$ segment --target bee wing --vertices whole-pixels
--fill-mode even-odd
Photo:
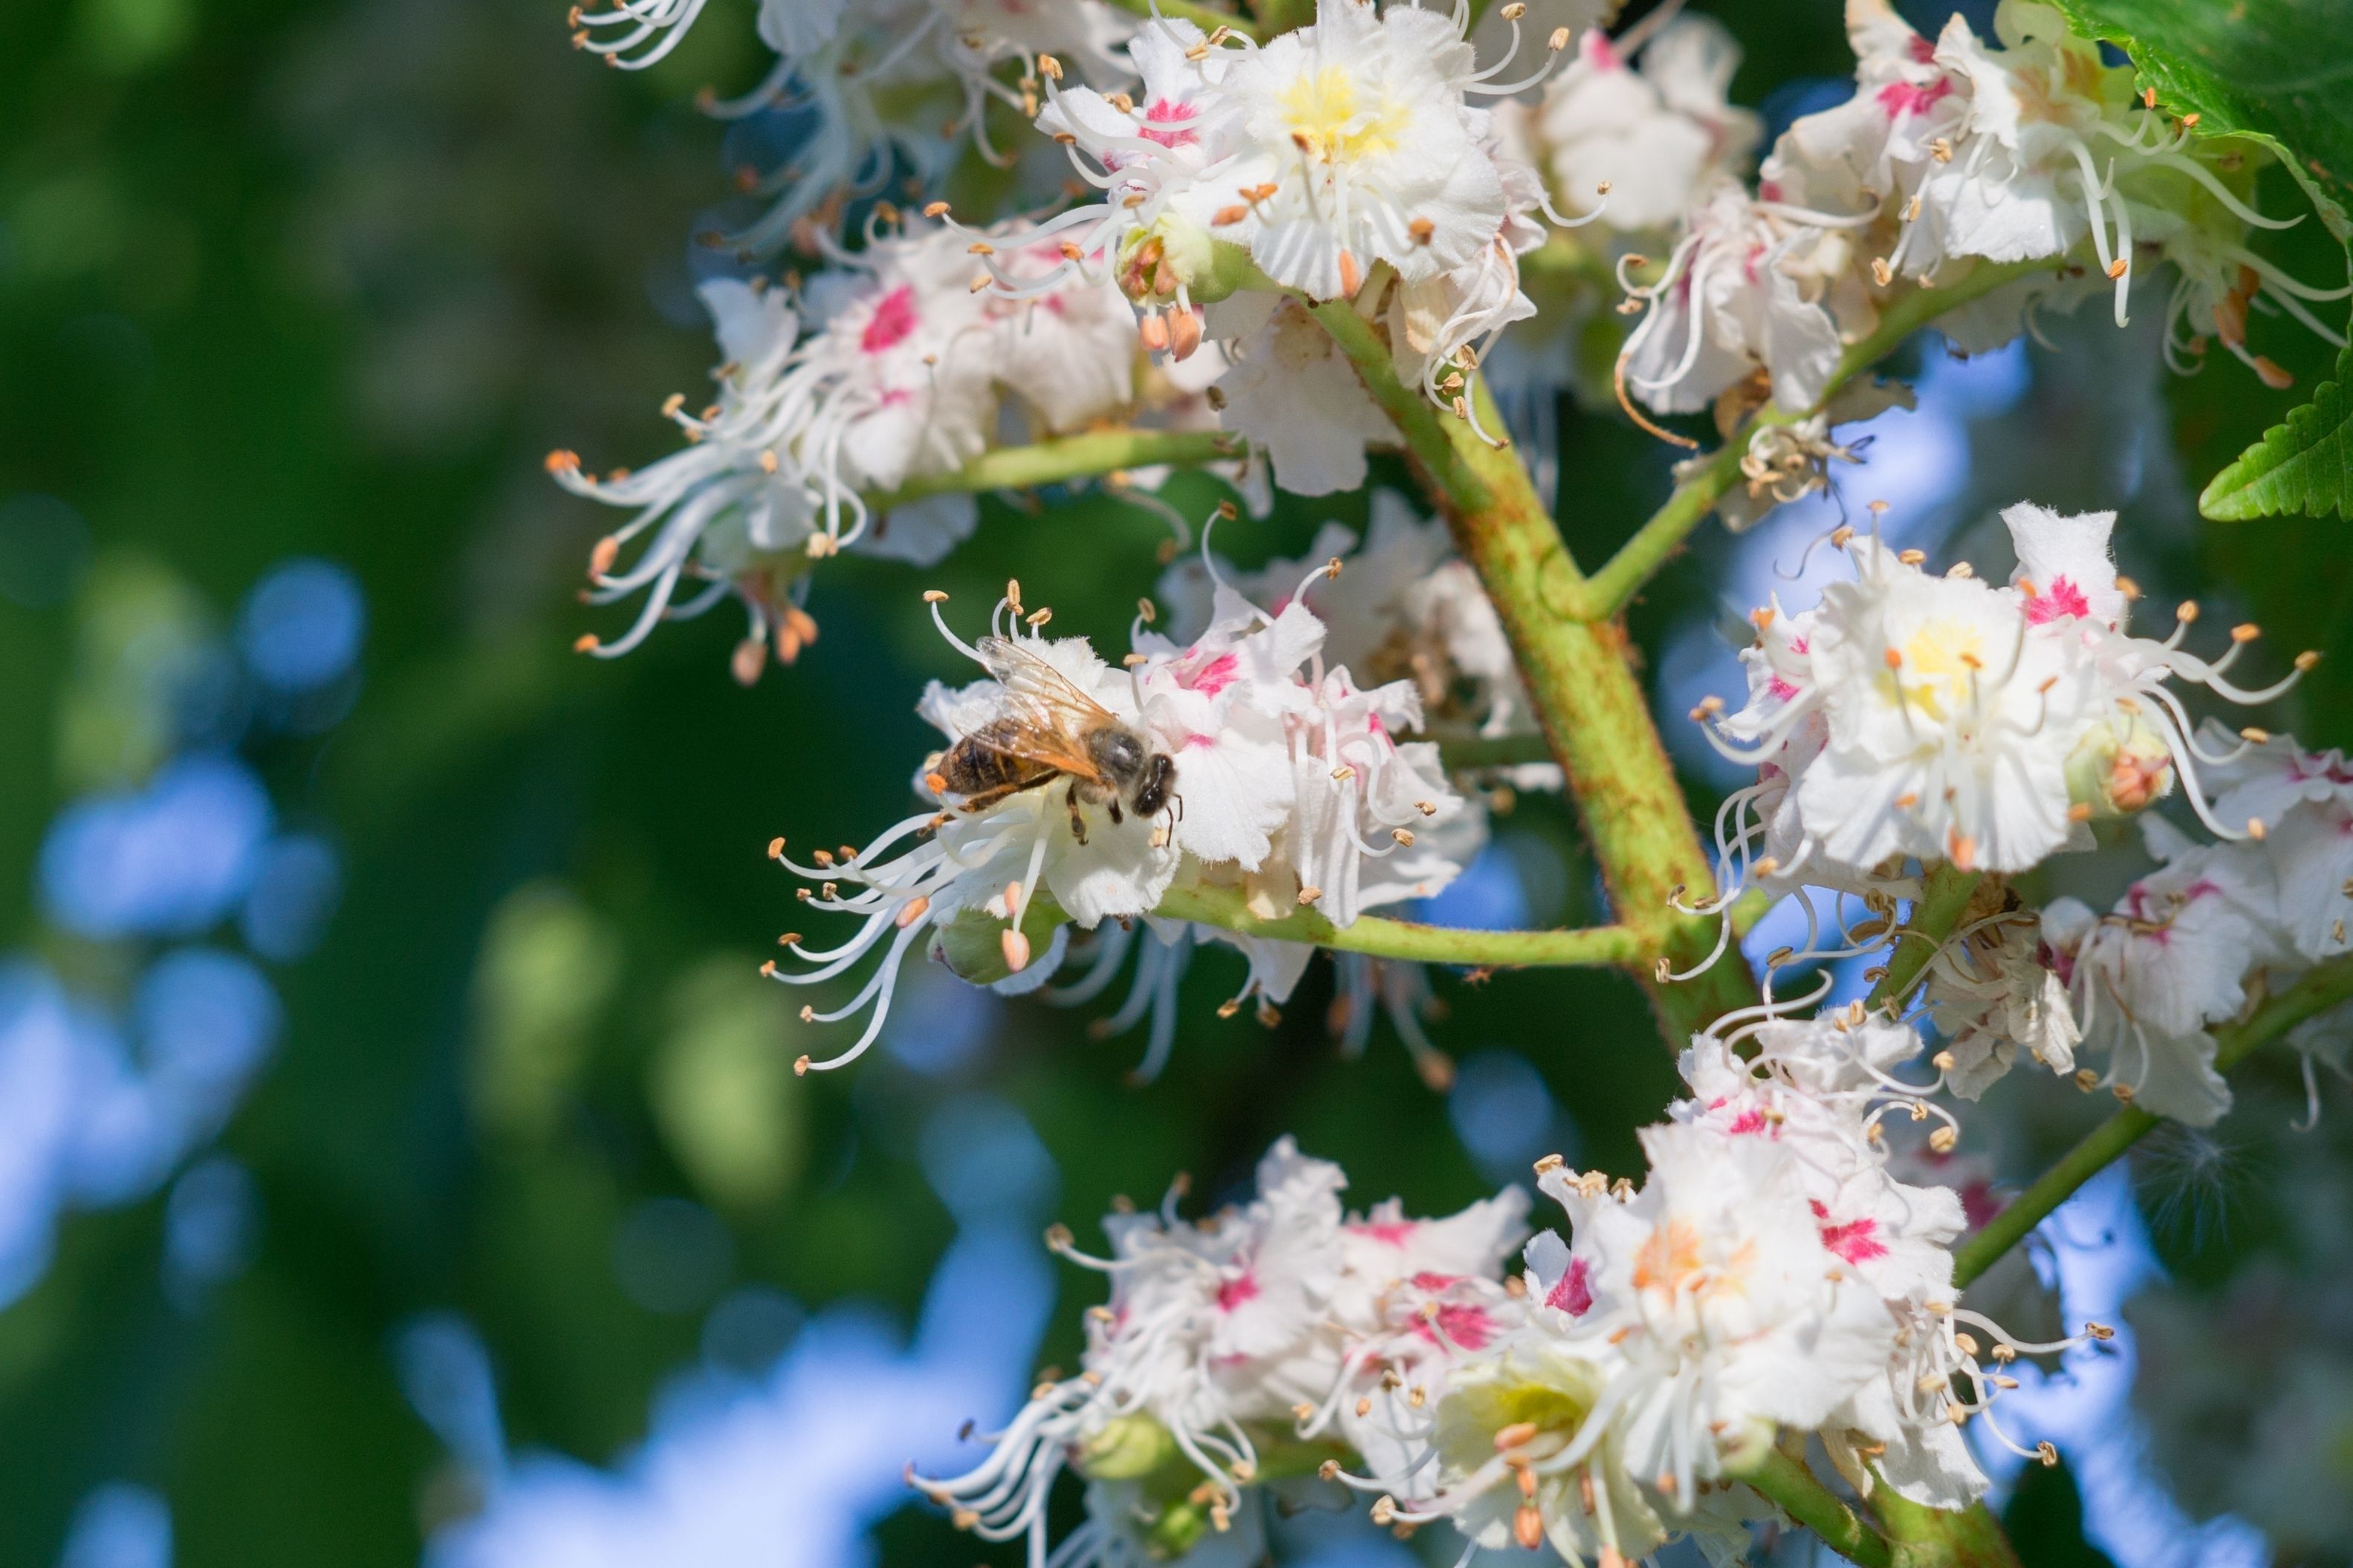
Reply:
[[[1092,782],[1103,782],[1103,775],[1087,750],[1082,737],[1100,725],[1119,723],[1115,715],[1080,689],[1045,660],[1013,640],[992,636],[980,638],[976,647],[985,667],[1005,692],[997,713],[1001,721],[969,738],[976,743]]]

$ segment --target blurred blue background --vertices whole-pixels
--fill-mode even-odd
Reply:
[[[1150,1026],[1097,1038],[1132,982],[1073,1008],[974,993],[913,967],[881,1050],[842,1075],[795,1079],[806,1025],[755,970],[795,905],[762,848],[779,831],[856,842],[892,818],[924,737],[911,700],[943,662],[913,589],[1022,581],[1071,628],[1112,637],[1158,572],[1152,517],[1093,501],[1029,514],[993,501],[977,542],[921,584],[888,563],[838,562],[811,604],[824,635],[798,667],[744,691],[725,677],[732,626],[681,626],[615,665],[571,658],[580,570],[602,520],[545,482],[537,458],[555,445],[653,457],[660,396],[703,374],[693,217],[725,190],[721,132],[691,110],[695,88],[757,75],[748,5],[719,0],[686,49],[642,77],[593,69],[567,47],[557,0],[55,0],[0,13],[0,1563],[84,1568],[303,1564],[556,1568],[1003,1561],[907,1502],[899,1474],[1012,1408],[1042,1363],[1071,1363],[1091,1283],[1050,1265],[1037,1235],[1189,1172],[1213,1200],[1283,1131],[1351,1170],[1354,1200],[1451,1209],[1554,1152],[1624,1173],[1675,1082],[1637,994],[1609,975],[1313,973],[1277,1026],[1214,1016],[1241,962],[1209,946],[1183,967],[1166,1070],[1137,1087]],[[2353,1549],[2353,1324],[2346,1321],[2345,1116],[2276,1155],[2301,1090],[2260,1065],[2238,1117],[2102,1182],[2053,1220],[2008,1289],[2147,1326],[2020,1394],[2068,1462],[2002,1492],[2028,1564],[2343,1562]],[[1736,685],[1737,615],[1768,591],[1810,597],[1806,541],[1878,498],[1897,541],[2000,566],[1991,517],[2011,500],[2125,509],[2126,565],[2158,595],[2199,591],[2294,646],[2342,647],[2353,585],[2329,523],[2200,531],[2189,493],[2283,406],[2251,383],[2165,375],[2151,320],[2122,333],[2090,319],[1970,363],[1915,350],[1920,409],[1880,420],[1865,468],[1740,539],[1712,531],[1649,592],[1631,622],[1664,713]],[[1559,803],[1523,795],[1473,869],[1425,914],[1471,927],[1595,919],[1595,881]],[[1598,556],[1664,490],[1669,452],[1605,414],[1561,415],[1562,527]],[[1849,70],[1835,0],[1716,8],[1749,49],[1736,95],[1786,121]],[[2037,1170],[2098,1108],[2014,1083],[1975,1122],[1968,1154],[1997,1186]],[[1285,1561],[1405,1564],[1418,1554],[1356,1521],[1305,1516],[1277,1535]],[[1220,535],[1243,563],[1297,552],[1324,518],[1363,519],[1345,497]],[[2353,740],[2351,689],[2326,666],[2290,719],[2320,742]],[[2112,893],[2130,858],[2060,868],[2039,892]],[[1398,1004],[1336,1041],[1333,1004],[1354,993]],[[1734,782],[1698,747],[1677,752],[1699,801]],[[2269,352],[2310,379],[2315,345],[2284,336]],[[1414,1061],[1453,1058],[1452,1088],[1433,1093]]]

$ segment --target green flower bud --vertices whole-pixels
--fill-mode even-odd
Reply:
[[[2135,813],[2169,794],[2173,782],[2171,753],[2162,735],[2140,715],[2119,713],[2106,723],[2094,726],[2077,744],[2065,764],[2071,803],[2097,818],[2112,818]]]
[[[1166,214],[1155,223],[1132,230],[1120,243],[1116,261],[1118,284],[1131,300],[1140,305],[1164,304],[1176,300],[1180,292],[1194,305],[1221,300],[1260,276],[1245,247],[1214,238],[1207,230],[1183,217]]]
[[[1040,886],[1030,900],[1018,934],[1008,921],[980,910],[966,910],[935,927],[930,953],[958,977],[974,985],[988,985],[1005,980],[1028,964],[1033,955],[1045,952],[1056,929],[1069,922],[1069,917]]]
[[[1148,1416],[1137,1415],[1116,1417],[1083,1443],[1077,1460],[1078,1468],[1092,1480],[1141,1480],[1176,1458],[1180,1453],[1174,1438],[1161,1424]]]

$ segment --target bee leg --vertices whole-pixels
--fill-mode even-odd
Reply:
[[[1087,842],[1087,831],[1080,803],[1078,783],[1074,780],[1066,794],[1066,800],[1071,826],[1076,841],[1082,846]]]
[[[979,815],[993,808],[1026,786],[1018,784],[994,787],[966,797],[954,808],[960,814],[967,816]]]
[[[1124,823],[1124,816],[1120,802],[1116,795],[1112,795],[1107,801],[1107,810],[1112,822],[1115,826]]]

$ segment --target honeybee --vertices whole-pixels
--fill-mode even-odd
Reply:
[[[1074,837],[1082,845],[1088,839],[1082,805],[1103,804],[1114,825],[1124,821],[1123,803],[1139,817],[1155,816],[1174,800],[1175,763],[1143,734],[1075,687],[1042,658],[1011,639],[994,636],[981,637],[976,647],[984,666],[1004,690],[997,714],[953,744],[934,763],[926,782],[939,794],[961,796],[960,811],[985,811],[1013,795],[1069,777],[1065,799]]]

